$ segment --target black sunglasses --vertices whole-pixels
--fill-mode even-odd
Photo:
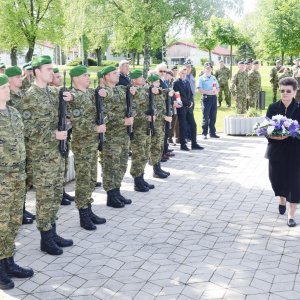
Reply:
[[[288,93],[288,94],[292,93],[292,90],[287,89],[289,90],[282,90],[284,89],[280,90],[280,93]]]

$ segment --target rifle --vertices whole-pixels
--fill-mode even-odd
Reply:
[[[148,125],[147,131],[147,135],[154,136],[155,136],[155,132],[154,117],[154,100],[153,96],[152,89],[153,86],[150,86],[149,89],[149,113],[151,117],[151,120]]]
[[[97,111],[96,118],[96,124],[99,125],[103,125],[104,123],[103,103],[103,97],[100,97],[99,92],[99,91],[101,87],[99,86],[95,89],[95,93],[96,111]],[[104,133],[99,133],[99,141],[98,150],[101,151],[103,150],[104,138]]]
[[[66,101],[62,98],[64,97],[63,93],[67,90],[66,87],[66,72],[64,69],[63,78],[63,86],[59,91],[59,105],[58,112],[59,116],[58,125],[58,131],[66,131],[66,122],[67,106]],[[60,140],[59,143],[59,151],[62,157],[65,158],[67,153],[67,140]]]
[[[132,111],[132,95],[130,91],[130,89],[132,85],[130,83],[126,88],[126,103],[127,107],[126,112],[126,117],[129,118],[133,116]],[[130,138],[130,140],[133,140],[134,138],[133,126],[132,125],[128,125],[130,126],[127,126],[127,133]]]

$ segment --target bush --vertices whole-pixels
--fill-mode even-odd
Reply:
[[[88,58],[88,66],[97,66],[97,60],[96,60],[92,58]]]
[[[106,60],[102,60],[102,62],[101,66],[104,66],[102,67],[107,66],[108,66],[112,65],[116,67],[117,67],[119,63],[116,61]]]
[[[76,58],[72,61],[67,64],[67,66],[76,66],[81,64],[82,63],[82,59],[79,57],[77,58]]]
[[[260,111],[254,108],[249,108],[247,112],[247,117],[257,117],[261,116],[261,115]]]

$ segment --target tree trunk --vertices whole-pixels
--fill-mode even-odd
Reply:
[[[164,34],[162,38],[162,62],[166,63],[167,65],[166,55],[167,57],[167,45],[166,38],[166,34]]]
[[[35,43],[36,37],[31,38],[33,39],[27,39],[28,45],[28,50],[25,57],[25,61],[28,62],[32,60],[33,52],[34,54]]]
[[[230,76],[232,79],[232,67],[233,63],[232,58],[232,50],[233,46],[231,44],[230,47]]]
[[[143,72],[144,78],[147,78],[147,75],[150,68],[150,36],[151,30],[146,30],[145,28],[144,43],[143,49],[144,55]]]
[[[17,64],[17,49],[16,47],[12,47],[11,49],[10,56],[11,60],[11,64],[12,66],[16,66]]]
[[[281,62],[283,66],[284,64],[284,55],[285,55],[284,51],[281,51]]]
[[[133,70],[134,68],[135,70],[135,66],[136,54],[136,50],[133,50],[132,57]]]
[[[140,53],[137,53],[137,65],[140,65]]]
[[[98,48],[95,50],[97,58],[97,65],[100,66],[101,66],[102,62],[102,50],[100,46],[99,48]]]
[[[208,49],[209,55],[209,62],[212,63],[211,49]]]

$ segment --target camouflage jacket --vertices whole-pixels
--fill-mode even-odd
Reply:
[[[17,110],[13,107],[7,106],[7,111],[0,111],[0,173],[12,173],[19,172],[25,174],[25,165],[26,155],[24,137],[24,127],[21,116]]]
[[[22,81],[22,85],[21,89],[25,91],[26,92],[31,86],[32,82],[31,82],[26,78],[28,77],[24,77]]]
[[[248,74],[245,70],[245,72],[240,72],[238,71],[234,76],[231,83],[231,87],[230,90],[233,96],[241,96],[245,97],[249,95],[249,83]]]
[[[89,89],[85,92],[76,89],[72,89],[71,92],[74,97],[73,101],[68,102],[68,108],[70,113],[71,121],[73,128],[72,134],[73,144],[84,142],[84,137],[91,136],[97,139],[96,122],[97,113],[96,108],[95,98],[93,89]]]
[[[250,93],[254,92],[256,93],[260,91],[261,89],[261,76],[259,72],[257,71],[253,70],[248,74],[249,82],[249,87]]]
[[[164,124],[164,118],[166,115],[166,99],[167,95],[165,91],[161,91],[161,93],[157,95],[154,95],[155,106],[156,110],[156,124]]]
[[[224,67],[217,70],[216,71],[215,76],[219,83],[220,84],[224,84],[228,83],[228,82],[230,78],[230,72],[229,67],[228,69],[225,65]]]
[[[22,97],[24,96],[24,91],[21,90],[16,93],[15,92],[11,90],[10,93],[10,99],[8,103],[8,105],[9,105],[17,109],[20,113],[22,116],[23,110],[23,101]]]
[[[105,87],[108,93],[106,97],[104,97],[104,114],[106,118],[106,136],[118,136],[122,135],[127,134],[126,130],[126,126],[124,124],[124,120],[126,113],[126,87],[121,85],[114,87]]]
[[[26,142],[29,143],[33,153],[37,155],[44,155],[48,153],[55,153],[58,149],[59,142],[55,136],[55,132],[58,126],[58,102],[59,104],[58,88],[48,86],[42,89],[33,83],[26,93],[23,99],[23,120],[25,127],[25,134]]]
[[[280,69],[281,68],[274,67],[271,69],[270,76],[270,81],[273,85],[277,85],[279,80],[278,76],[278,72]]]

